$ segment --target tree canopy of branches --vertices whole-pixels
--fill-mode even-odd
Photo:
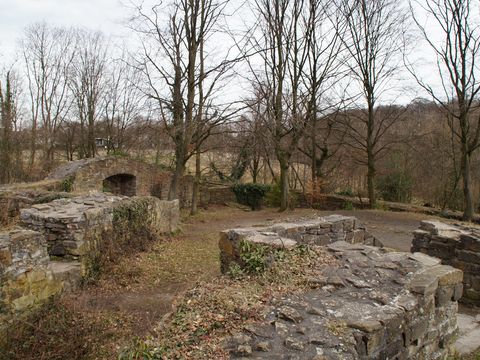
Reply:
[[[346,49],[345,65],[349,68],[351,76],[355,79],[360,88],[363,105],[359,114],[355,112],[348,112],[355,115],[351,122],[347,124],[351,141],[347,142],[350,147],[366,155],[361,161],[367,168],[368,195],[371,208],[376,206],[375,182],[376,170],[376,160],[386,148],[382,141],[386,133],[395,122],[396,117],[384,112],[382,117],[379,113],[379,98],[389,87],[389,83],[399,69],[400,55],[404,48],[405,16],[401,6],[397,1],[387,0],[339,0],[338,7],[346,24],[346,31],[342,33],[342,42]]]
[[[415,22],[423,37],[436,56],[436,64],[441,84],[440,89],[426,82],[419,76],[412,71],[419,84],[447,113],[448,123],[452,133],[459,143],[461,155],[460,168],[463,181],[464,207],[464,220],[471,220],[474,212],[474,205],[472,193],[470,159],[480,145],[480,118],[472,113],[479,107],[477,96],[480,90],[478,61],[480,53],[480,31],[472,13],[474,6],[473,2],[469,0],[432,0],[424,1],[416,0],[411,2],[411,11]],[[420,7],[432,19],[436,30],[442,37],[441,42],[434,42],[431,31],[421,23],[415,13],[414,6]]]

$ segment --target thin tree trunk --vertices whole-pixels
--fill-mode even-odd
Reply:
[[[178,199],[179,195],[179,186],[185,170],[185,166],[184,159],[183,150],[178,149],[176,151],[175,170],[172,179],[170,187],[168,196],[168,200],[173,200]]]
[[[464,206],[463,220],[467,221],[471,221],[473,217],[474,211],[473,199],[471,187],[471,178],[470,161],[470,157],[466,149],[466,145],[462,143],[462,172],[463,184],[464,202]]]
[[[198,206],[200,198],[200,192],[201,170],[201,154],[200,149],[197,149],[195,156],[195,165],[196,163],[195,172],[195,176],[193,186],[192,202],[191,211],[191,215],[197,214],[198,210]]]
[[[368,189],[369,205],[372,210],[376,207],[375,180],[376,173],[375,164],[374,147],[375,147],[373,134],[375,126],[374,111],[374,106],[372,100],[372,96],[371,93],[368,97],[368,107],[367,140],[367,185]]]
[[[284,211],[288,209],[289,205],[289,166],[288,162],[285,157],[279,157],[280,167],[280,184],[281,196],[280,207],[279,211]]]

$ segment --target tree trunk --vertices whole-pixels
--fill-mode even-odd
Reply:
[[[287,160],[283,157],[279,157],[280,167],[280,187],[281,193],[280,191],[281,198],[280,203],[280,207],[279,211],[284,211],[288,209],[289,205],[289,165]]]
[[[197,149],[195,156],[196,164],[196,168],[194,181],[193,186],[192,202],[191,209],[191,215],[195,215],[198,211],[198,206],[200,198],[200,191],[201,169],[201,153],[199,149]]]
[[[368,107],[367,134],[367,185],[368,189],[369,205],[371,209],[376,208],[375,179],[376,171],[375,167],[374,144],[374,134],[375,123],[374,110],[373,95],[369,94],[367,97]]]
[[[185,165],[184,158],[185,158],[183,150],[177,149],[180,147],[184,148],[182,143],[182,146],[177,146],[175,161],[175,170],[172,179],[169,191],[168,200],[173,200],[178,199],[179,190],[180,182],[184,174],[185,169]]]
[[[369,155],[368,159],[367,180],[369,203],[370,208],[373,209],[376,207],[376,203],[375,184],[375,168],[374,161],[373,157]]]
[[[467,221],[471,221],[473,217],[474,211],[473,199],[471,187],[470,161],[470,157],[466,149],[466,145],[462,143],[462,173],[463,183],[464,203],[464,207],[463,220]]]

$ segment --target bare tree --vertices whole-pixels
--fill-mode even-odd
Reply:
[[[323,168],[326,161],[335,155],[342,144],[345,132],[339,125],[341,123],[337,119],[338,110],[342,107],[345,99],[341,96],[328,89],[335,89],[335,85],[346,73],[342,72],[340,59],[343,49],[341,38],[345,30],[345,21],[336,9],[331,7],[329,2],[321,0],[310,0],[309,4],[312,21],[312,34],[311,39],[308,43],[308,65],[305,75],[305,83],[308,90],[306,98],[306,116],[307,130],[304,138],[299,144],[299,150],[310,159],[312,189],[315,193],[317,187],[326,171]]]
[[[474,213],[474,203],[472,194],[471,175],[471,157],[480,145],[480,116],[472,114],[479,106],[477,96],[480,90],[478,60],[480,53],[480,31],[472,14],[474,7],[479,10],[472,0],[431,0],[425,1],[415,0],[410,3],[412,15],[417,26],[425,40],[436,56],[436,65],[441,84],[440,90],[425,82],[421,77],[416,74],[410,64],[409,68],[419,84],[447,113],[447,119],[451,132],[458,141],[460,146],[460,170],[463,182],[464,208],[463,216],[465,220],[471,220]],[[414,6],[421,7],[433,22],[436,33],[442,35],[442,40],[438,43],[434,40],[431,31],[419,21]]]
[[[79,152],[80,158],[87,157],[95,157],[96,153],[95,132],[95,125],[97,121],[102,113],[101,103],[102,99],[102,95],[105,90],[105,82],[108,48],[103,34],[99,32],[94,32],[78,29],[76,32],[76,38],[75,57],[71,63],[69,83],[71,88],[76,106],[76,113],[80,122],[80,132],[81,142]]]
[[[259,36],[251,38],[252,46],[261,57],[263,64],[263,71],[255,71],[251,62],[250,66],[255,79],[255,84],[264,99],[267,112],[265,120],[270,124],[266,127],[270,132],[270,136],[273,140],[275,154],[280,166],[280,181],[281,197],[280,210],[284,212],[289,206],[289,171],[291,158],[306,127],[304,103],[305,90],[302,82],[308,56],[308,43],[311,42],[314,16],[305,5],[305,1],[273,0],[256,0],[254,12],[259,20],[257,25]]]
[[[131,66],[131,62],[127,57],[127,51],[122,51],[122,56],[118,59],[109,62],[106,72],[106,88],[103,97],[103,102],[104,119],[106,127],[106,134],[108,139],[107,148],[107,152],[122,151],[126,150],[126,130],[139,119],[142,114],[142,108],[143,94],[138,87],[141,80],[141,74],[135,67]]]
[[[169,192],[169,199],[177,199],[181,179],[185,172],[187,161],[196,153],[197,175],[192,212],[196,212],[196,204],[198,197],[199,160],[201,151],[201,144],[212,134],[212,129],[229,118],[226,113],[230,107],[215,104],[213,100],[221,82],[237,59],[228,59],[228,55],[217,62],[211,60],[208,67],[205,60],[207,56],[206,45],[218,28],[218,24],[223,15],[223,10],[228,1],[202,0],[175,0],[169,6],[157,5],[146,11],[141,6],[136,8],[137,15],[134,19],[133,27],[141,36],[143,54],[137,65],[146,78],[147,86],[145,92],[149,99],[156,103],[162,121],[175,146],[175,169]],[[161,18],[164,13],[168,13],[168,19]]]
[[[45,23],[40,23],[26,28],[21,45],[29,88],[30,108],[32,123],[32,129],[30,151],[30,165],[34,164],[37,144],[37,132],[41,129],[42,138],[43,158],[47,165],[54,161],[55,137],[60,125],[69,109],[70,104],[68,86],[68,71],[73,58],[73,38],[70,31],[62,28],[51,27]]]
[[[398,118],[385,114],[380,118],[378,111],[379,99],[386,90],[390,90],[389,83],[395,76],[399,68],[400,55],[404,47],[406,17],[399,1],[387,0],[339,0],[337,4],[346,24],[346,31],[342,33],[341,40],[347,51],[345,63],[349,69],[351,75],[356,81],[360,88],[363,105],[361,112],[348,112],[354,115],[353,123],[348,123],[350,139],[348,143],[352,148],[365,154],[365,158],[362,162],[367,168],[367,176],[369,203],[372,208],[376,206],[375,182],[376,172],[376,160],[387,147],[381,140]]]
[[[3,87],[0,80],[0,128],[1,132],[0,137],[0,183],[8,183],[13,180],[13,155],[14,157],[13,148],[13,129],[14,119],[16,115],[14,92],[12,85],[11,73],[7,71]]]

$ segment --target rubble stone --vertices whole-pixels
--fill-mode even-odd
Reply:
[[[340,241],[330,243],[325,247],[338,260],[328,265],[318,265],[319,282],[308,291],[303,293],[291,294],[282,299],[277,299],[268,306],[273,308],[262,320],[246,329],[249,339],[245,345],[250,346],[251,352],[238,352],[238,341],[233,341],[236,347],[225,347],[232,359],[239,359],[247,356],[253,358],[291,359],[446,359],[450,357],[457,332],[456,314],[458,309],[455,294],[462,285],[462,271],[447,265],[441,265],[438,260],[427,255],[391,252],[384,249],[363,244],[354,244]],[[299,223],[296,229],[303,229],[296,232],[292,224],[277,226],[271,235],[295,237],[296,241],[301,244],[302,234],[325,228],[325,222],[315,227],[311,224]],[[221,233],[233,249],[237,241],[248,241],[255,238],[256,229],[237,229]],[[273,243],[263,245],[275,247]],[[355,222],[348,222],[354,227]],[[335,229],[341,228],[337,223]]]
[[[451,285],[453,283],[457,284],[450,289],[450,288],[442,288],[437,294],[436,300],[441,302],[453,292],[453,298],[458,300],[462,290],[463,294],[459,301],[468,305],[480,306],[480,229],[475,227],[469,227],[458,225],[448,225],[438,221],[422,221],[419,230],[414,231],[414,238],[412,242],[411,251],[415,253],[412,256],[418,257],[422,253],[437,257],[439,263],[447,264],[457,268],[457,272],[451,271],[442,275],[439,281],[439,286]],[[463,271],[463,285],[458,284],[458,278],[462,276]]]

